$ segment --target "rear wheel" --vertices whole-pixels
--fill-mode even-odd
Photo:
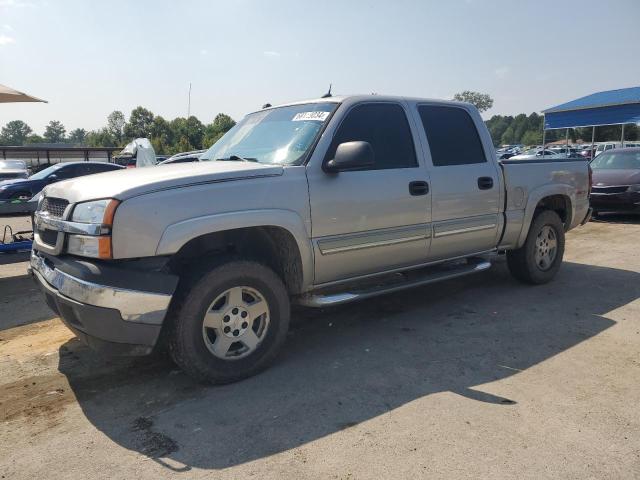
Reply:
[[[564,234],[564,227],[557,213],[546,209],[534,217],[524,245],[519,249],[507,252],[507,262],[510,271],[515,278],[526,283],[535,284],[542,284],[551,281],[555,276],[561,265],[564,252],[565,239]]]
[[[290,310],[288,294],[282,280],[268,267],[253,261],[229,261],[204,273],[194,274],[183,282],[169,340],[170,352],[175,362],[187,373],[198,380],[213,383],[228,383],[248,377],[264,369],[273,361],[285,338],[289,323]]]

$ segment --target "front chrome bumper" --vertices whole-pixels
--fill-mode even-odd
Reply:
[[[164,319],[172,297],[171,295],[126,289],[98,284],[77,278],[48,265],[43,257],[32,251],[30,265],[31,272],[38,281],[49,290],[53,289],[60,295],[82,304],[118,310],[123,321],[154,325],[161,325]]]

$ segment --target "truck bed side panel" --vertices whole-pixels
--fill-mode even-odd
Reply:
[[[569,230],[580,224],[586,215],[589,207],[588,192],[588,169],[587,162],[582,160],[570,161],[523,161],[501,162],[505,179],[506,191],[506,206],[505,210],[506,226],[504,234],[499,246],[500,249],[519,248],[524,242],[537,205],[543,198],[555,195],[561,195],[568,203],[568,208],[565,229]]]

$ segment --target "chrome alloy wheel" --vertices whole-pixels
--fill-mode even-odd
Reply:
[[[236,360],[244,357],[255,351],[266,336],[269,325],[270,313],[267,301],[257,290],[244,286],[230,288],[217,297],[209,306],[203,320],[203,335],[206,346],[213,355],[224,360]]]
[[[536,238],[535,249],[535,261],[537,266],[543,271],[549,270],[552,266],[557,254],[557,240],[555,231],[550,225],[545,225],[540,231]]]

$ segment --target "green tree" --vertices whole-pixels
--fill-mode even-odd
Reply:
[[[86,146],[93,147],[111,147],[120,146],[115,140],[106,127],[102,129],[88,132],[85,138],[85,142]]]
[[[214,121],[206,126],[203,139],[203,148],[208,148],[212,145],[237,123],[228,115],[220,112],[214,119]]]
[[[87,134],[86,130],[82,128],[76,128],[69,133],[68,138],[68,142],[74,145],[83,145]]]
[[[500,144],[504,145],[508,145],[516,143],[515,140],[515,134],[514,129],[512,123],[505,131],[502,136],[500,140]]]
[[[201,149],[204,135],[204,125],[194,116],[192,116],[187,119],[180,117],[176,118],[170,122],[170,126],[172,133],[174,139],[178,139],[178,143],[181,145],[179,148],[187,148],[187,150]],[[178,144],[174,146],[178,148]],[[178,150],[182,152],[186,150]]]
[[[520,141],[524,145],[529,146],[536,145],[540,145],[542,142],[542,132],[540,131],[529,130],[525,132]]]
[[[0,132],[0,144],[20,146],[24,143],[28,136],[32,133],[32,129],[24,122],[20,120],[14,120],[7,123]]]
[[[23,143],[23,145],[28,145],[45,143],[45,139],[42,137],[36,134],[32,134],[27,137]]]
[[[170,152],[173,154],[194,150],[195,149],[193,145],[191,144],[186,136],[182,136],[179,140],[173,147]]]
[[[125,116],[121,111],[116,110],[108,115],[107,120],[107,130],[118,144],[123,144],[126,123]]]
[[[45,140],[50,143],[64,143],[65,139],[66,130],[64,126],[61,122],[56,120],[51,120],[45,129],[44,136]]]
[[[494,145],[496,146],[500,145],[500,141],[502,136],[509,126],[513,118],[498,115],[494,115],[492,118],[485,122],[488,129],[492,138]]]
[[[483,93],[471,91],[463,91],[455,94],[453,100],[458,101],[470,103],[473,105],[481,112],[488,110],[492,107],[494,102],[490,95]]]
[[[168,154],[174,142],[174,136],[170,124],[161,116],[156,116],[151,127],[151,138],[150,140],[157,154]]]
[[[154,117],[152,112],[140,106],[138,106],[131,112],[128,123],[124,127],[125,140],[129,141],[138,138],[148,138],[151,133],[151,127],[153,123]]]

